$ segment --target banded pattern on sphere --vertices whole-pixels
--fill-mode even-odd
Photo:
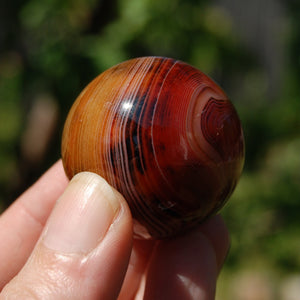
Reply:
[[[103,176],[108,182],[121,192],[129,204],[133,216],[136,221],[135,228],[136,234],[143,237],[163,238],[183,232],[215,213],[222,207],[233,191],[241,173],[244,160],[244,142],[242,129],[237,113],[225,94],[210,78],[195,68],[185,63],[168,58],[156,57],[143,57],[124,62],[105,71],[92,81],[80,94],[71,109],[64,128],[62,146],[62,154],[65,170],[69,178],[82,171],[91,171]]]

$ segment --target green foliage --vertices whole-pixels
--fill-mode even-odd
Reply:
[[[233,265],[241,263],[248,263],[259,258],[271,264],[275,262],[277,268],[283,270],[289,269],[296,270],[300,268],[300,260],[298,254],[300,250],[300,222],[299,215],[300,203],[299,199],[300,191],[300,158],[299,154],[300,148],[300,139],[296,138],[292,140],[286,140],[271,146],[265,156],[259,169],[251,172],[247,172],[242,178],[234,195],[224,210],[224,216],[232,233],[232,237],[233,241],[231,254],[229,259]]]

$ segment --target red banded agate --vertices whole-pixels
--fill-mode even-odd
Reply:
[[[135,232],[138,236],[145,237],[163,238],[182,233],[215,213],[221,208],[232,193],[242,172],[244,160],[244,139],[240,121],[235,109],[221,88],[208,77],[197,69],[183,62],[168,58],[156,57],[143,57],[124,62],[105,71],[92,81],[81,93],[71,109],[64,128],[62,143],[62,155],[65,171],[69,178],[82,171],[91,171],[103,176],[109,183],[122,193],[128,203],[135,221]]]

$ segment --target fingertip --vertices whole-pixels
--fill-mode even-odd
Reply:
[[[56,205],[48,220],[45,228],[29,259],[22,270],[8,286],[5,290],[5,295],[13,297],[17,294],[19,299],[24,299],[28,292],[38,299],[116,299],[122,285],[128,264],[132,245],[132,220],[129,209],[123,197],[112,188],[104,179],[93,173],[81,173],[72,180]]]
[[[156,247],[150,261],[145,292],[145,299],[198,299],[200,300],[213,299],[215,293],[215,289],[217,274],[217,265],[214,250],[211,244],[204,234],[198,228],[186,234],[172,239],[160,241]],[[168,280],[166,284],[166,277]]]
[[[230,235],[224,220],[220,215],[215,215],[199,226],[199,230],[205,235],[212,245],[214,250],[219,272],[223,265],[226,258],[228,254],[230,247]]]

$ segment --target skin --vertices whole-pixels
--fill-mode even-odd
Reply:
[[[61,161],[58,161],[31,187],[20,196],[0,217],[0,299],[109,299],[127,300],[138,299],[186,299],[209,300],[214,299],[217,278],[229,249],[229,235],[221,216],[215,216],[185,235],[164,241],[138,240],[133,238],[131,214],[124,198],[98,175],[91,173],[82,173],[74,177],[70,183],[64,173]]]

